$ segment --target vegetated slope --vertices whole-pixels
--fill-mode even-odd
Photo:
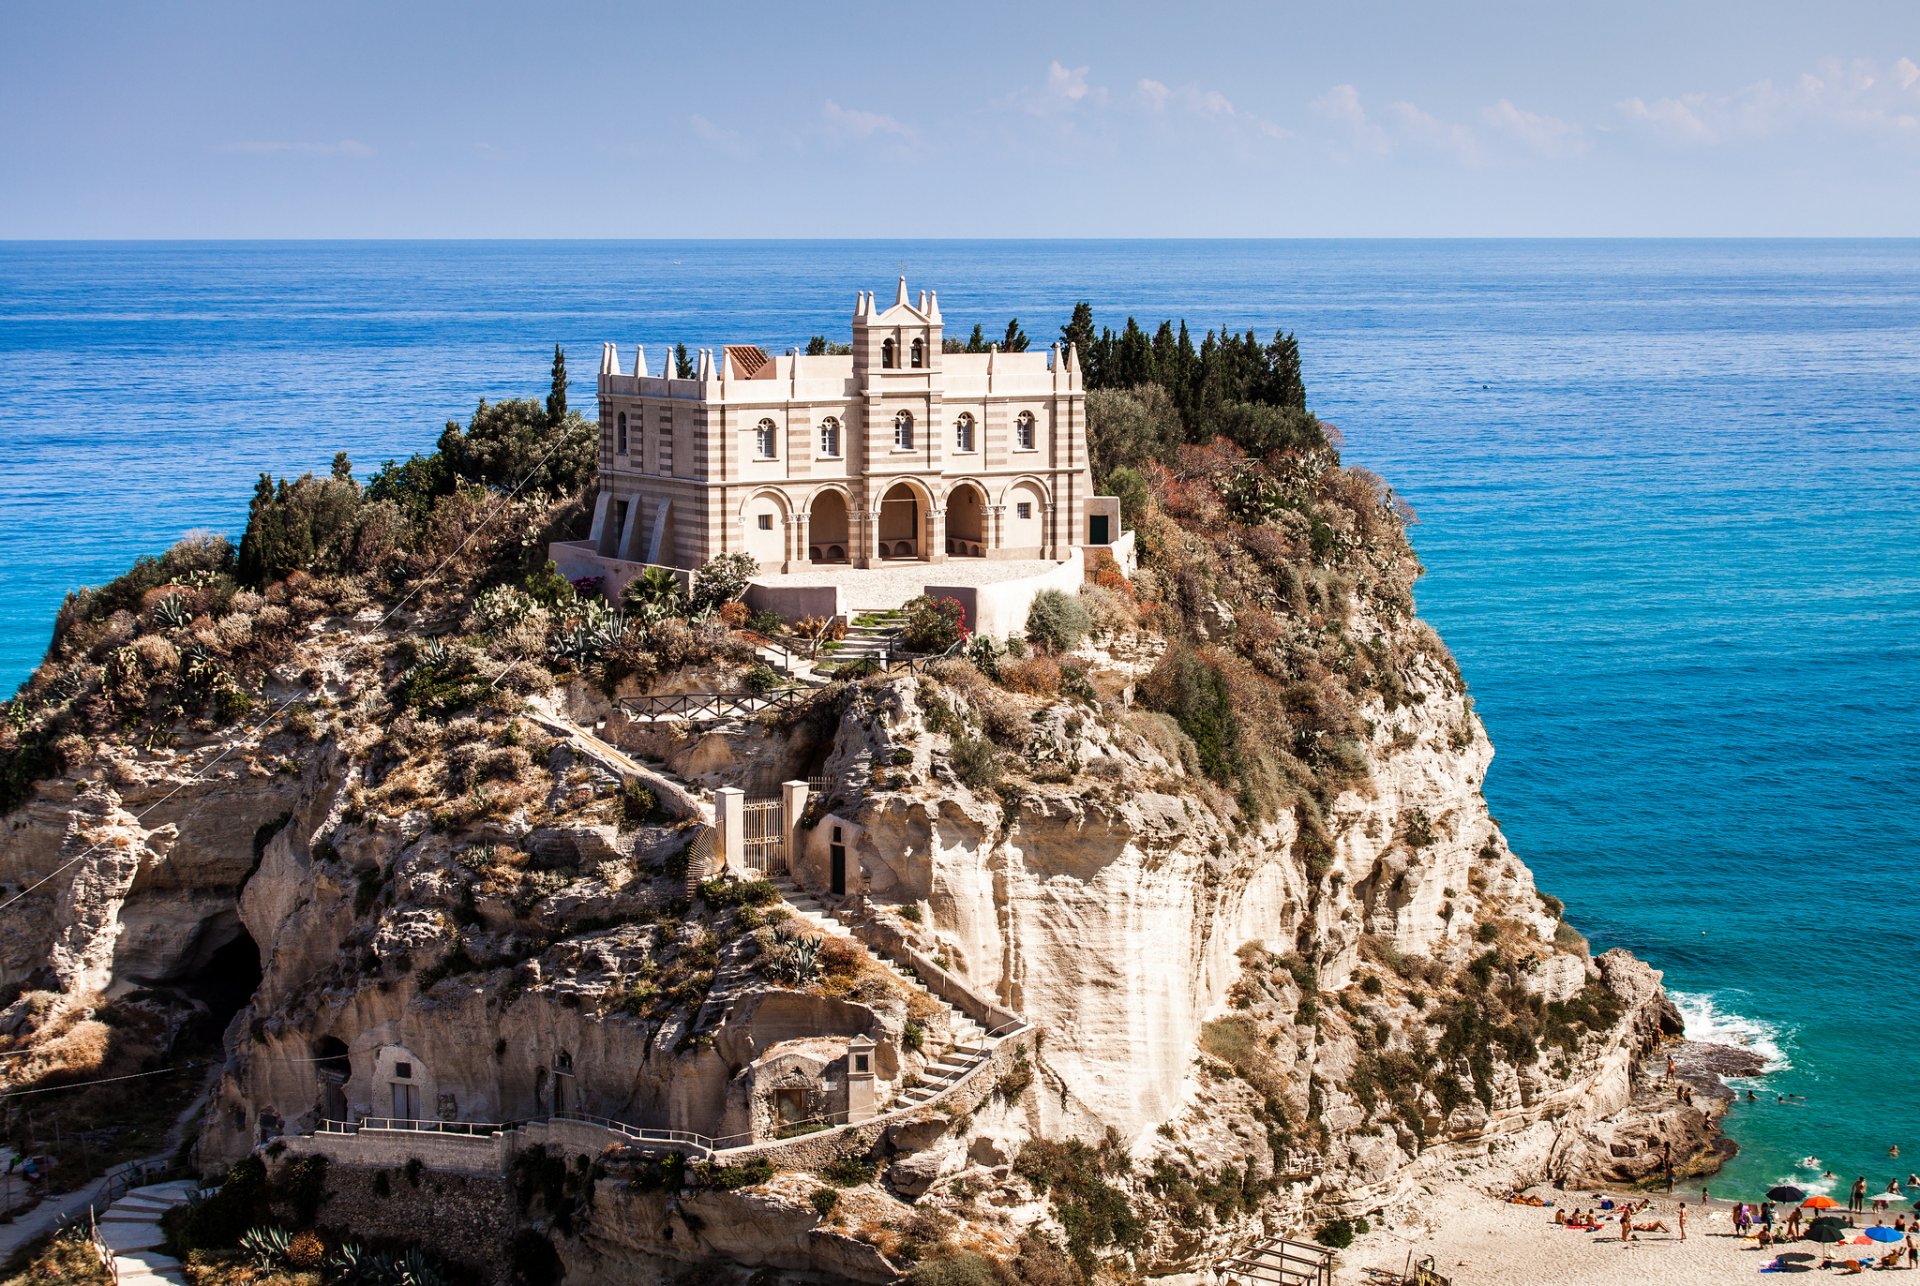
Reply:
[[[1291,337],[1156,343],[1134,326],[1087,341],[1090,445],[1102,487],[1122,497],[1143,564],[1132,580],[1100,567],[1079,596],[1044,598],[1014,650],[980,642],[920,673],[836,683],[799,716],[679,751],[676,763],[820,761],[832,786],[814,813],[846,818],[872,916],[1044,1031],[1034,1082],[917,1147],[921,1216],[875,1190],[851,1233],[934,1260],[989,1246],[1081,1273],[1116,1255],[1145,1270],[1189,1266],[1253,1226],[1380,1208],[1427,1167],[1508,1140],[1550,1164],[1538,1121],[1584,1124],[1625,1102],[1627,1064],[1671,1018],[1644,967],[1618,956],[1596,965],[1501,837],[1478,792],[1491,752],[1453,660],[1413,612],[1408,516],[1379,478],[1340,464],[1335,436],[1308,412]],[[164,1014],[204,1008],[191,985],[243,936],[259,950],[261,981],[228,1038],[229,1075],[206,1139],[209,1157],[245,1149],[259,1110],[304,1111],[319,1037],[405,1022],[424,1059],[451,1069],[501,1064],[499,1095],[527,1095],[502,1050],[559,1033],[592,1096],[644,1116],[715,1092],[728,1067],[703,1036],[719,976],[862,1005],[904,1031],[911,1005],[852,948],[793,978],[758,893],[683,899],[691,801],[621,782],[528,714],[536,702],[604,716],[610,692],[742,684],[754,663],[734,565],[710,567],[690,598],[645,581],[618,608],[552,574],[543,549],[583,525],[594,454],[591,426],[531,403],[505,403],[359,487],[343,460],[330,478],[261,484],[241,547],[194,539],[67,603],[47,659],[12,703],[1,747],[4,1039],[22,1049],[103,989]],[[31,1077],[81,1076],[102,1063],[74,1040],[71,1059],[33,1062]]]

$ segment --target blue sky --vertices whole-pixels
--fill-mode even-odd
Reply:
[[[692,5],[585,3],[82,3],[8,7],[0,66],[0,237],[369,237],[1835,235],[1920,235],[1920,0],[1489,2],[1354,0],[1315,3]]]

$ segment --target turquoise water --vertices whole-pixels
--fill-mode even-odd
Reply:
[[[1730,1194],[1786,1177],[1805,1154],[1876,1184],[1916,1163],[1920,932],[1912,875],[1920,841],[1920,545],[1913,526],[1920,470],[1920,242],[964,243],[0,244],[0,687],[12,688],[36,661],[61,594],[197,527],[237,532],[256,472],[323,468],[344,447],[362,468],[424,446],[479,396],[543,395],[554,341],[574,356],[577,402],[589,404],[600,341],[791,344],[844,331],[856,288],[885,289],[903,263],[913,286],[935,286],[952,327],[1019,314],[1038,341],[1086,297],[1104,322],[1136,314],[1299,332],[1316,409],[1346,430],[1348,458],[1386,474],[1420,511],[1421,607],[1457,653],[1500,753],[1485,789],[1513,844],[1599,947],[1626,944],[1666,970],[1699,1030],[1760,1047],[1776,1060],[1764,1103],[1738,1109],[1731,1126],[1747,1150],[1715,1188]],[[1804,1093],[1806,1106],[1773,1105],[1772,1093]]]

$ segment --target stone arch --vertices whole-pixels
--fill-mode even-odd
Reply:
[[[881,559],[927,559],[926,530],[933,500],[922,483],[910,478],[903,478],[895,482],[883,493],[877,506],[878,514],[875,525],[876,556]]]
[[[1001,546],[1010,557],[1041,557],[1048,545],[1047,536],[1051,498],[1050,490],[1042,480],[1031,476],[1025,476],[1011,481],[1001,494]]]
[[[809,501],[807,510],[809,554],[811,561],[818,563],[848,563],[852,556],[851,529],[851,500],[846,488],[838,486],[824,486],[814,492]]]
[[[897,350],[895,340],[891,338],[885,338],[881,344],[882,369],[895,369],[897,362],[896,356]]]
[[[751,493],[741,504],[742,548],[757,561],[763,570],[776,571],[784,570],[787,562],[787,532],[791,509],[787,497],[777,489],[761,488]]]
[[[960,480],[948,489],[945,501],[945,535],[946,551],[951,557],[985,557],[991,544],[987,512],[987,496],[980,484],[971,480]]]

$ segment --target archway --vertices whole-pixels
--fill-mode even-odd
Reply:
[[[845,496],[837,490],[827,490],[816,495],[811,504],[808,523],[809,557],[814,563],[848,563],[851,554],[849,510]]]
[[[762,570],[773,572],[786,570],[787,504],[779,494],[771,491],[762,491],[751,496],[742,507],[743,541],[745,552],[753,557]]]
[[[922,543],[921,536],[923,509],[919,493],[909,483],[897,483],[884,494],[881,502],[876,537],[878,558],[892,560],[922,558]]]
[[[946,551],[950,557],[985,557],[989,543],[986,525],[986,506],[984,494],[975,484],[961,482],[949,493],[946,506]]]
[[[1022,480],[1009,487],[1003,496],[1002,545],[1004,556],[1018,558],[1041,558],[1046,548],[1047,498],[1044,487],[1035,480]]]

